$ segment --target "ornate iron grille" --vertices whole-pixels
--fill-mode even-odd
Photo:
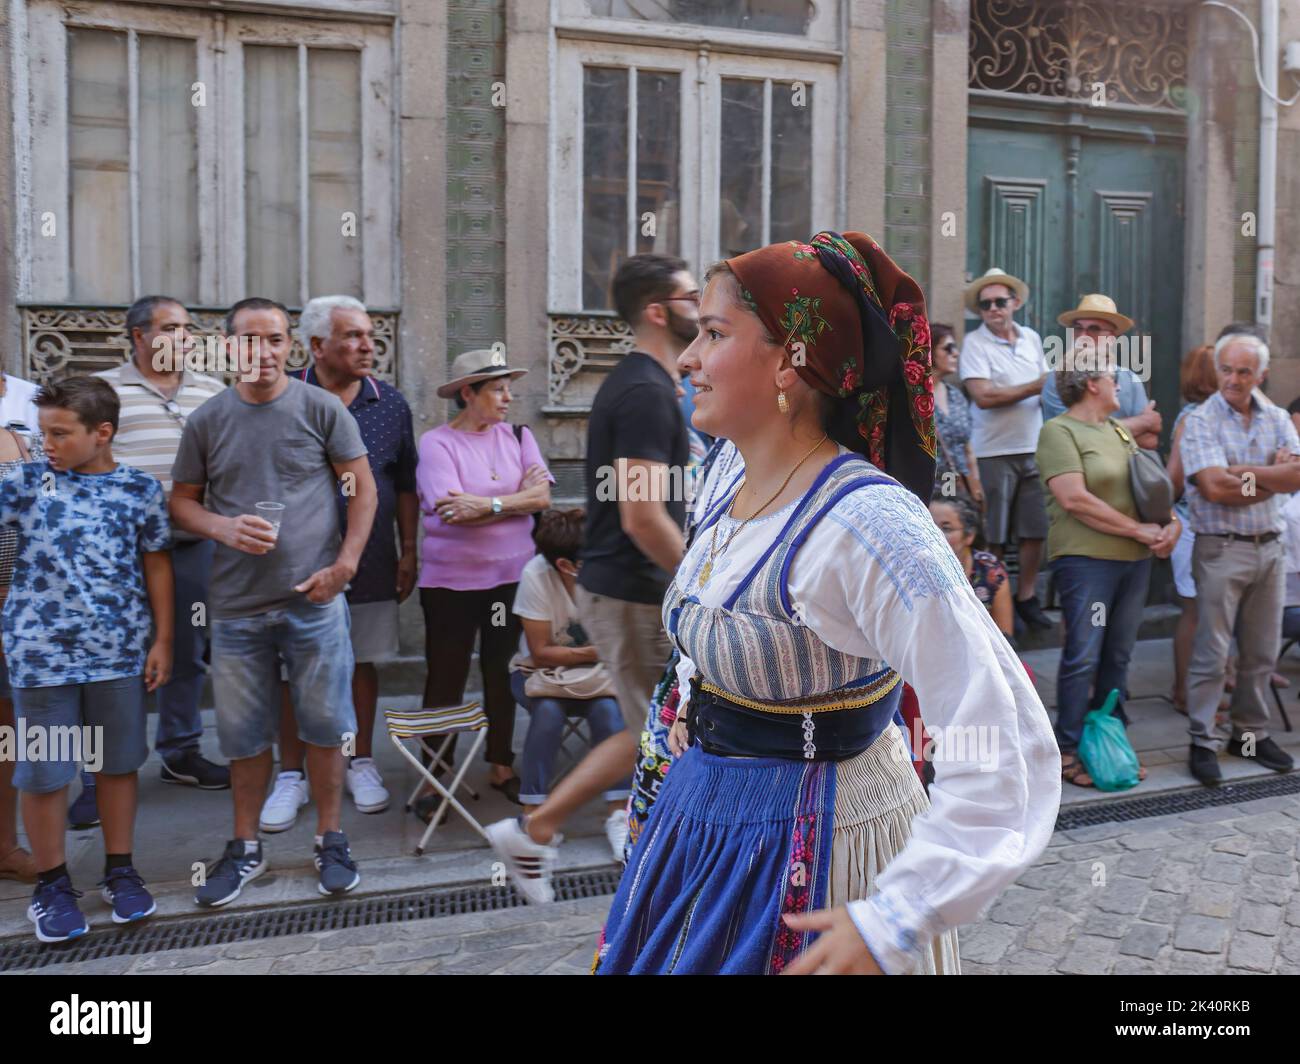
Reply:
[[[77,373],[94,373],[120,364],[127,355],[128,345],[125,329],[126,308],[117,307],[52,305],[41,306],[30,305],[22,307],[24,355],[29,379],[39,383]],[[369,311],[374,328],[375,374],[390,383],[395,383],[396,334],[398,314],[394,311]],[[189,308],[195,326],[194,335],[205,338],[219,334],[225,311],[208,308]],[[296,339],[287,364],[290,369],[300,368],[308,363],[307,354]],[[299,313],[291,311],[291,325],[296,331]],[[233,374],[214,372],[230,380]]]
[[[604,377],[633,346],[631,330],[622,320],[611,314],[552,314],[549,319],[548,334],[548,398],[551,408],[583,410],[587,408]]]
[[[1186,11],[1181,7],[1137,3],[1130,0],[1057,0],[1043,3],[1026,0],[971,0],[970,88],[1083,101],[1098,100],[1103,90],[1105,103],[1119,103],[1164,110],[1182,110],[1185,104],[1188,39]]]

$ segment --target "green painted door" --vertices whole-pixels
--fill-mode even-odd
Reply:
[[[1065,337],[1055,318],[1089,292],[1111,295],[1121,312],[1135,319],[1133,366],[1146,369],[1145,386],[1165,417],[1166,434],[1179,407],[1178,366],[1182,351],[1181,324],[1183,261],[1183,118],[1174,114],[1110,114],[1106,108],[1048,106],[1029,100],[1010,102],[972,98],[969,132],[967,272],[973,277],[996,265],[1027,281],[1032,291],[1029,303],[1019,318],[1045,336]],[[967,328],[978,326],[978,319],[967,317]]]

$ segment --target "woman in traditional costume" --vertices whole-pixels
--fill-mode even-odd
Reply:
[[[664,623],[678,651],[681,695],[669,742],[679,757],[664,780],[616,894],[598,955],[599,973],[958,972],[956,926],[972,920],[1039,855],[1050,837],[1060,798],[1059,755],[1043,705],[928,514],[935,448],[928,326],[921,291],[867,235],[823,232],[806,244],[781,243],[730,259],[708,271],[698,337],[681,358],[696,387],[695,427],[734,442],[744,467],[700,523],[664,603]],[[936,775],[927,800],[894,717],[903,678],[917,690],[936,749]]]

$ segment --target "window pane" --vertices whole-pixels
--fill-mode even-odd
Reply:
[[[68,137],[70,210],[71,296],[77,302],[129,303],[131,299],[129,152],[129,96],[127,72],[127,36],[122,33],[94,30],[68,29]]]
[[[680,79],[678,74],[638,71],[637,127],[637,249],[638,253],[655,252],[674,255],[679,253],[679,233]],[[653,229],[647,234],[646,214],[653,214]]]
[[[592,15],[660,22],[672,22],[802,35],[806,32],[814,7],[808,0],[587,0]]]
[[[140,219],[139,225],[141,286],[144,292],[164,292],[190,303],[198,299],[199,253],[197,169],[197,109],[191,104],[192,86],[196,79],[196,46],[193,40],[143,35],[139,37],[139,126],[138,130]]]
[[[362,298],[360,54],[354,51],[310,50],[308,59],[309,175],[310,291],[312,295],[345,294]]]
[[[805,83],[777,83],[772,86],[772,115],[770,243],[791,240],[804,241],[812,235],[811,208],[812,171],[811,147],[812,127],[812,86]]]
[[[299,123],[298,50],[290,47],[245,46],[245,128],[244,133],[246,218],[247,294],[273,298],[292,306],[300,303],[300,252],[302,233],[299,211]]]
[[[618,265],[626,256],[627,243],[628,151],[628,70],[587,66],[584,70],[583,120],[584,124],[583,192],[583,301],[585,309],[608,309],[610,305],[608,293],[609,282]]]
[[[724,259],[762,246],[762,214],[763,82],[723,78],[721,86],[719,225],[719,249]]]

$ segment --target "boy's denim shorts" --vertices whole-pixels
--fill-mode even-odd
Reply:
[[[14,785],[20,791],[36,794],[55,792],[76,780],[83,761],[88,769],[110,775],[124,775],[136,772],[148,758],[145,688],[142,675],[89,683],[33,688],[13,688],[13,698],[18,740],[25,738],[24,749],[15,766]],[[42,735],[44,748],[37,760],[29,760],[35,735]]]
[[[222,753],[230,761],[255,757],[271,747],[278,736],[280,712],[280,663],[285,665],[299,737],[307,744],[324,747],[340,747],[349,735],[356,736],[356,723],[351,691],[354,664],[350,636],[350,621],[346,599],[341,593],[325,605],[317,605],[304,598],[292,605],[250,617],[211,620],[211,674],[216,704],[217,731]]]

